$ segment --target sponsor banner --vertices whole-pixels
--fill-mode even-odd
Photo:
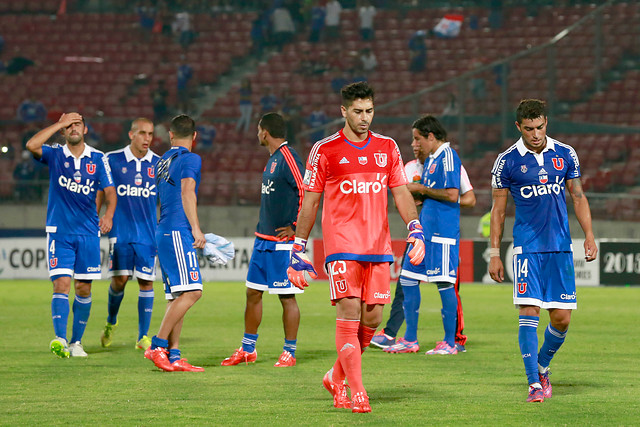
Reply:
[[[640,285],[640,241],[624,240],[608,240],[602,239],[600,242],[599,254],[600,280],[603,285]]]
[[[49,278],[47,264],[46,237],[30,237],[28,238],[0,238],[0,279],[45,279]],[[254,240],[253,238],[234,238],[233,241],[236,252],[236,257],[225,265],[216,264],[211,265],[203,258],[198,259],[203,281],[245,281]],[[101,238],[102,279],[107,280],[109,244],[108,238]],[[161,281],[160,268],[156,264],[157,274],[157,281]]]
[[[584,239],[572,239],[576,285],[581,286],[598,286],[600,283],[600,272],[597,260],[587,263],[585,259],[584,250]],[[490,284],[496,283],[490,278],[488,270],[489,258],[489,248],[488,241],[484,240],[478,241],[473,242],[474,257],[473,258],[474,271],[473,276],[473,281]],[[513,283],[513,247],[511,241],[503,241],[501,245],[501,257],[505,270],[505,279],[503,283]],[[599,241],[595,242],[599,247]],[[601,258],[600,252],[598,257]]]

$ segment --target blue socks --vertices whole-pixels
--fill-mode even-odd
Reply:
[[[149,329],[152,315],[152,311],[154,299],[154,293],[153,288],[152,290],[146,291],[140,290],[138,298],[138,310],[139,326],[139,330],[138,341],[144,336],[148,334]]]
[[[412,342],[417,341],[417,330],[419,315],[419,310],[421,302],[421,296],[419,282],[418,280],[404,277],[401,276],[400,283],[403,287],[404,298],[403,307],[405,316],[406,328],[404,339]]]
[[[73,305],[73,322],[71,343],[81,341],[90,315],[92,299],[90,294],[88,297],[81,297],[76,294]]]
[[[159,338],[158,337],[154,335],[152,338],[151,350],[153,350],[159,347],[167,349],[168,345],[168,340]]]
[[[443,283],[438,283],[438,289],[442,303],[442,308],[441,312],[443,321],[444,333],[444,340],[449,346],[454,347],[455,345],[455,341],[457,318],[457,305],[458,303],[453,284]]]
[[[525,367],[525,370],[529,384],[539,383],[538,368],[538,358],[537,354],[538,348],[538,344],[537,329],[539,321],[539,316],[528,316],[520,315],[519,318],[519,335],[518,333],[519,344]]]
[[[66,339],[67,335],[67,326],[70,309],[69,305],[68,296],[67,294],[59,293],[53,293],[51,305],[52,318],[54,331],[55,336]]]
[[[544,342],[538,354],[538,364],[544,368],[548,367],[552,358],[564,342],[567,332],[568,331],[560,332],[549,324],[545,331],[544,338]]]
[[[176,349],[170,349],[169,352],[169,359],[170,363],[173,363],[181,359],[181,354],[180,349]]]
[[[288,351],[291,355],[294,359],[295,357],[295,353],[297,344],[297,340],[289,340],[285,339],[285,344],[284,342],[283,350]]]
[[[121,303],[123,299],[124,295],[124,290],[118,293],[116,293],[109,285],[108,292],[108,313],[107,322],[114,325],[117,323],[117,317]]]
[[[243,351],[245,351],[249,353],[251,353],[256,350],[255,349],[256,343],[258,338],[258,334],[252,334],[244,333],[244,335],[242,341],[242,347]]]

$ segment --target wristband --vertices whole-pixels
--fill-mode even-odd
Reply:
[[[422,229],[421,225],[418,219],[413,219],[415,220],[411,220],[407,225],[407,230],[412,231],[416,229],[416,226],[419,226],[420,229]]]
[[[298,245],[302,248],[301,252],[304,252],[306,249],[307,240],[303,239],[299,237],[295,237],[294,240],[294,245]]]
[[[498,248],[490,248],[489,251],[490,258],[495,257],[500,257],[500,249]]]

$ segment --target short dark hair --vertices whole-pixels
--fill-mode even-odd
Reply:
[[[528,119],[535,119],[539,117],[543,117],[546,118],[548,114],[548,108],[546,102],[542,100],[536,99],[522,99],[519,104],[516,111],[516,118],[518,123],[522,123],[523,120]]]
[[[348,84],[341,89],[342,105],[347,108],[357,99],[370,99],[374,102],[374,89],[365,81]]]
[[[445,129],[438,119],[431,115],[425,115],[418,119],[413,122],[412,127],[413,129],[417,129],[421,136],[427,137],[429,133],[433,133],[436,140],[443,141],[447,141],[447,133]]]
[[[259,126],[263,129],[269,132],[270,135],[274,138],[286,138],[286,125],[284,119],[280,114],[273,112],[263,115],[259,122]]]
[[[192,137],[195,132],[195,121],[190,117],[186,115],[182,114],[177,116],[172,119],[170,126],[170,130],[176,138],[183,138]]]

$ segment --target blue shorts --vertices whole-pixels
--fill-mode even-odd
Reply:
[[[457,273],[459,261],[459,247],[457,239],[432,236],[430,240],[425,242],[425,257],[422,263],[416,266],[410,263],[409,257],[405,254],[402,270],[399,276],[415,279],[420,281],[437,282],[445,282],[455,284],[457,277]]]
[[[304,292],[290,283],[288,279],[287,272],[291,255],[292,243],[277,242],[256,238],[254,244],[252,255],[250,260],[246,282],[246,287],[261,291],[267,291],[271,294],[296,294]]]
[[[154,281],[156,277],[155,266],[157,252],[155,245],[142,244],[138,243],[118,243],[116,238],[109,239],[110,244],[109,255],[109,268],[108,277],[117,276],[134,276],[140,279],[150,281]]]
[[[174,299],[184,292],[199,290],[203,289],[202,282],[196,249],[193,247],[194,239],[190,230],[173,230],[170,232],[157,231],[156,236],[156,240],[158,251],[158,256],[165,288],[165,296],[168,301]]]
[[[47,233],[48,268],[50,277],[63,276],[70,276],[77,280],[88,281],[101,279],[101,268],[100,237],[97,235],[93,236],[85,235],[52,233]]]
[[[550,253],[515,253],[513,259],[514,283],[513,298],[517,306],[524,305],[537,306],[544,309],[558,308],[563,309],[576,309],[577,305],[574,266],[572,252],[554,252]]]

